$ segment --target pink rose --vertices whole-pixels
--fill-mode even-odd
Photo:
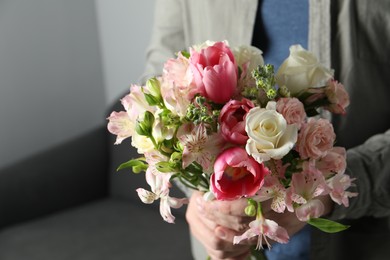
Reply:
[[[298,135],[298,138],[296,148],[302,158],[305,159],[309,158],[316,159],[323,157],[333,146],[336,137],[332,125],[329,121],[324,119],[320,119],[310,118],[307,123],[303,125]]]
[[[343,85],[335,80],[329,80],[325,89],[325,93],[330,103],[331,104],[325,107],[325,108],[331,112],[333,113],[340,114],[345,114],[346,110],[345,111],[346,107],[350,104],[349,96],[345,89]]]
[[[224,103],[230,100],[235,92],[237,85],[238,69],[232,52],[224,42],[217,42],[213,45],[202,49],[198,52],[193,49],[191,50],[190,63],[190,67],[193,74],[194,80],[198,93],[216,103]]]
[[[256,192],[260,189],[264,181],[264,177],[270,172],[264,165],[258,163],[246,153],[245,149],[238,147],[233,147],[222,152],[217,158],[214,164],[214,172],[211,176],[211,182],[210,189],[218,200],[232,200],[243,197],[249,197],[254,196]]]
[[[254,104],[249,100],[244,98],[240,101],[234,100],[229,101],[222,109],[219,117],[219,121],[221,126],[221,131],[222,135],[226,141],[236,144],[245,144],[248,138],[247,134],[245,130],[245,118],[250,109],[254,107]]]
[[[305,121],[306,117],[304,106],[297,98],[281,98],[277,101],[276,108],[277,112],[281,113],[286,120],[288,124],[297,124],[299,130]]]

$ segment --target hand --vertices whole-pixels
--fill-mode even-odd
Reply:
[[[242,260],[249,256],[250,252],[249,242],[248,244],[233,245],[233,237],[237,235],[241,235],[243,231],[247,228],[250,221],[255,219],[245,216],[244,209],[247,205],[246,199],[243,199],[235,201],[218,201],[206,202],[203,198],[203,194],[197,191],[194,191],[189,203],[186,214],[186,218],[192,234],[196,238],[203,244],[209,256],[214,260],[224,259],[227,260]],[[230,227],[226,229],[224,226]]]
[[[237,235],[241,235],[248,227],[249,222],[255,218],[246,217],[244,210],[247,205],[247,199],[242,199],[235,201],[205,201],[201,198],[198,202],[198,207],[203,213],[201,214],[216,225],[214,229],[215,235],[224,234],[228,237],[231,238]],[[290,237],[301,230],[306,224],[306,223],[299,220],[296,216],[295,212],[290,212],[286,210],[284,213],[277,213],[271,209],[270,205],[271,201],[262,202],[262,211],[265,218],[273,220],[286,229]],[[317,197],[324,203],[324,211],[323,215],[327,215],[333,210],[333,202],[329,195]],[[247,241],[242,241],[240,244],[244,243],[250,245],[256,244],[258,238],[254,238]]]

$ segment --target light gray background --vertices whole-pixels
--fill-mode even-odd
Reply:
[[[106,123],[105,119],[109,105],[120,98],[122,93],[127,90],[130,84],[137,81],[143,70],[146,46],[149,41],[153,19],[153,8],[155,0],[138,1],[122,0],[0,0],[0,167],[15,163],[24,158],[66,141],[98,126]]]

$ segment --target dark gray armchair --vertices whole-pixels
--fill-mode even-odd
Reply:
[[[159,213],[158,205],[145,205],[139,199],[135,191],[138,187],[148,188],[143,173],[136,175],[126,170],[115,172],[116,166],[137,155],[135,150],[131,148],[130,141],[126,141],[120,145],[114,147],[115,136],[109,134],[103,122],[102,126],[64,144],[0,170],[0,260],[35,260],[89,259],[93,260],[106,259],[152,259],[157,260],[192,259],[191,255],[188,228],[184,216],[185,209],[173,210],[176,220],[176,224],[169,224],[163,221]],[[111,110],[122,110],[118,105]]]

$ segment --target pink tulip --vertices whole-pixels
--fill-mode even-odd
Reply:
[[[198,52],[191,50],[190,63],[190,67],[193,74],[194,80],[198,93],[216,103],[224,103],[230,100],[236,90],[237,85],[238,69],[232,52],[224,42],[217,42],[213,45],[202,49]]]
[[[218,156],[214,164],[214,172],[211,176],[211,190],[218,200],[232,200],[243,197],[249,197],[254,196],[256,192],[260,189],[264,181],[264,177],[270,172],[264,165],[257,162],[246,153],[245,149],[238,147],[234,147],[226,150]]]
[[[221,133],[225,140],[232,143],[241,145],[245,144],[248,138],[247,134],[245,130],[245,118],[250,109],[254,107],[254,104],[249,100],[244,98],[240,101],[234,100],[229,101],[222,109],[220,113],[219,121],[221,126]]]

